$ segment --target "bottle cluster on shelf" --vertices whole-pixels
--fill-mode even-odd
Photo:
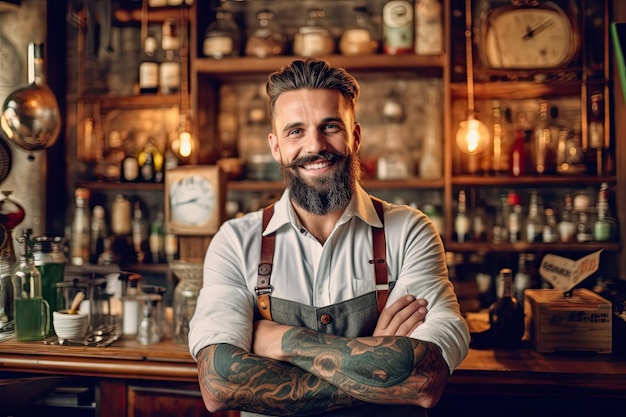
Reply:
[[[330,55],[337,53],[349,56],[367,55],[379,53],[390,55],[416,54],[421,55],[442,55],[444,48],[444,37],[442,15],[442,6],[440,0],[391,0],[368,8],[368,4],[349,2],[330,2],[323,7],[313,2],[302,2],[303,8],[293,7],[293,2],[276,2],[269,8],[256,9],[250,4],[251,15],[239,18],[235,2],[223,2],[216,12],[214,20],[206,27],[202,41],[202,52],[204,56],[218,59],[230,56],[250,56],[262,58],[269,56],[292,55],[307,57]]]
[[[495,99],[490,101],[491,118],[483,118],[490,123],[491,132],[489,142],[480,153],[470,153],[462,164],[462,173],[481,175],[508,175],[513,177],[555,175],[611,175],[614,171],[614,165],[610,150],[611,146],[604,131],[604,99],[601,91],[594,91],[589,95],[587,126],[583,129],[579,97],[547,100],[503,100]],[[583,130],[587,132],[586,139],[583,135]]]
[[[126,196],[122,194],[116,194],[113,200],[109,202],[102,198],[93,199],[90,189],[79,187],[75,189],[75,207],[69,233],[69,263],[76,266],[94,265],[161,263],[170,262],[176,259],[178,252],[178,237],[165,232],[163,211],[158,207],[151,213],[146,203],[138,196]]]
[[[471,209],[469,205],[466,190],[459,190],[455,214],[453,240],[458,243],[489,242],[497,244],[522,242],[533,243],[607,242],[617,240],[617,227],[616,220],[611,214],[608,193],[609,188],[607,183],[601,183],[595,199],[590,190],[583,190],[574,194],[568,193],[557,198],[548,192],[541,194],[536,190],[530,190],[526,200],[522,200],[523,194],[518,191],[500,192],[498,205],[489,205],[483,200],[474,201]]]

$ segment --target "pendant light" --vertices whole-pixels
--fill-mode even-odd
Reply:
[[[188,16],[185,8],[181,13],[181,34],[182,34],[180,54],[181,64],[180,107],[178,137],[172,142],[171,147],[174,152],[181,160],[191,162],[192,153],[197,153],[198,145],[196,138],[192,134],[191,107],[189,101],[189,95],[188,64],[189,46],[186,39]]]
[[[479,154],[489,145],[490,139],[490,133],[485,124],[476,118],[477,112],[475,109],[474,96],[473,52],[472,43],[472,31],[471,0],[466,0],[465,3],[466,28],[465,33],[466,46],[467,104],[467,117],[465,121],[460,122],[456,135],[456,143],[459,149],[464,152],[471,155]]]

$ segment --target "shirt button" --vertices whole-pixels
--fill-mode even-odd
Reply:
[[[323,314],[320,318],[320,322],[324,325],[329,325],[327,324],[331,323],[332,319],[331,315],[327,314]]]

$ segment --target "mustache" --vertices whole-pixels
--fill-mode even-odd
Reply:
[[[331,162],[335,162],[340,161],[347,158],[347,155],[342,154],[338,154],[326,151],[323,151],[315,155],[310,155],[298,158],[293,161],[289,164],[284,165],[285,168],[294,168],[313,162],[321,160],[325,160]]]

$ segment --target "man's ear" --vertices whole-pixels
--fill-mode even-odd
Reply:
[[[281,162],[280,150],[279,149],[277,136],[271,132],[268,135],[268,142],[272,155],[277,162]]]
[[[356,123],[354,124],[353,133],[353,143],[354,143],[353,147],[353,151],[356,153],[360,149],[361,143],[361,127],[360,123]]]

